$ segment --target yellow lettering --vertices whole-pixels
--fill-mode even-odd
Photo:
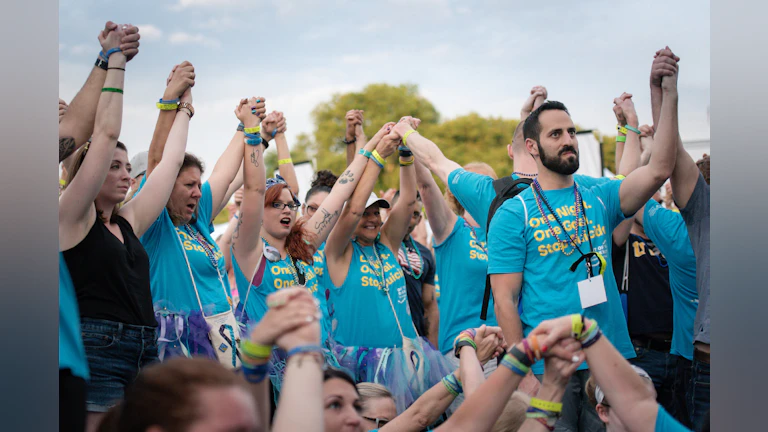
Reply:
[[[534,232],[534,237],[536,241],[540,242],[544,241],[547,237],[546,232],[543,230],[538,230]]]
[[[276,276],[280,274],[280,267],[276,266],[270,266],[270,270],[272,274]]]
[[[538,250],[540,254],[540,256],[544,257],[544,256],[548,255],[547,249],[546,246],[548,245],[539,245],[538,248]]]
[[[475,250],[471,250],[470,253],[470,259],[476,259],[477,257],[477,252]]]
[[[639,258],[640,257],[644,255],[645,255],[646,251],[645,250],[645,245],[644,243],[635,241],[635,242],[631,243],[634,249],[634,256]]]
[[[533,228],[538,228],[536,227],[540,226],[541,222],[540,218],[531,218],[529,222],[529,226]]]

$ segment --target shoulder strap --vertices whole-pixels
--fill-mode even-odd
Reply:
[[[490,206],[486,226],[486,237],[487,237],[492,219],[498,209],[507,200],[513,198],[525,189],[517,187],[522,184],[531,185],[532,180],[527,178],[521,178],[514,180],[510,175],[494,181],[493,185],[496,195]],[[482,321],[487,319],[487,313],[492,292],[490,279],[490,275],[486,275],[486,283],[483,301],[480,317]]]

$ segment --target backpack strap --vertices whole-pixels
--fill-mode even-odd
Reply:
[[[506,176],[493,182],[493,187],[496,192],[496,196],[490,205],[486,228],[486,238],[488,236],[491,222],[494,215],[504,202],[516,196],[525,189],[518,187],[522,184],[530,186],[533,180],[526,178],[521,178],[513,180],[511,176]],[[485,321],[487,318],[487,313],[492,293],[490,275],[486,274],[486,284],[480,318]]]

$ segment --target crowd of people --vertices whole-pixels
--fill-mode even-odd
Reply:
[[[617,122],[616,177],[599,179],[578,174],[579,152],[575,125],[565,104],[550,99],[546,87],[534,86],[521,111],[521,119],[508,150],[515,172],[500,176],[482,160],[462,166],[444,156],[438,145],[417,131],[421,120],[407,115],[380,126],[370,139],[365,135],[365,107],[351,107],[344,120],[347,167],[341,174],[320,169],[309,191],[300,191],[286,135],[287,120],[279,110],[268,113],[265,96],[235,100],[232,137],[203,183],[204,161],[185,151],[194,110],[195,68],[187,61],[173,67],[157,105],[159,113],[149,150],[129,158],[130,143],[120,143],[125,76],[139,50],[139,28],[110,22],[98,33],[101,51],[83,87],[69,104],[60,99],[59,135],[61,172],[59,207],[60,369],[60,430],[141,432],[178,431],[662,431],[709,430],[709,156],[695,162],[684,148],[678,130],[678,57],[667,47],[655,53],[650,72],[652,111],[644,126],[628,92],[613,100]],[[399,164],[399,189],[385,198],[373,192],[381,172],[396,159]],[[213,239],[213,219],[227,206],[233,215],[225,233]],[[264,155],[271,142],[277,149],[279,175],[268,179]]]

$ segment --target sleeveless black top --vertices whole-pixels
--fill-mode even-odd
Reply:
[[[79,244],[63,253],[75,287],[81,317],[107,320],[126,324],[156,327],[150,288],[149,257],[127,220],[120,216],[114,216],[115,223],[119,226],[124,240],[124,244],[109,230],[97,215],[95,223],[84,239]]]

